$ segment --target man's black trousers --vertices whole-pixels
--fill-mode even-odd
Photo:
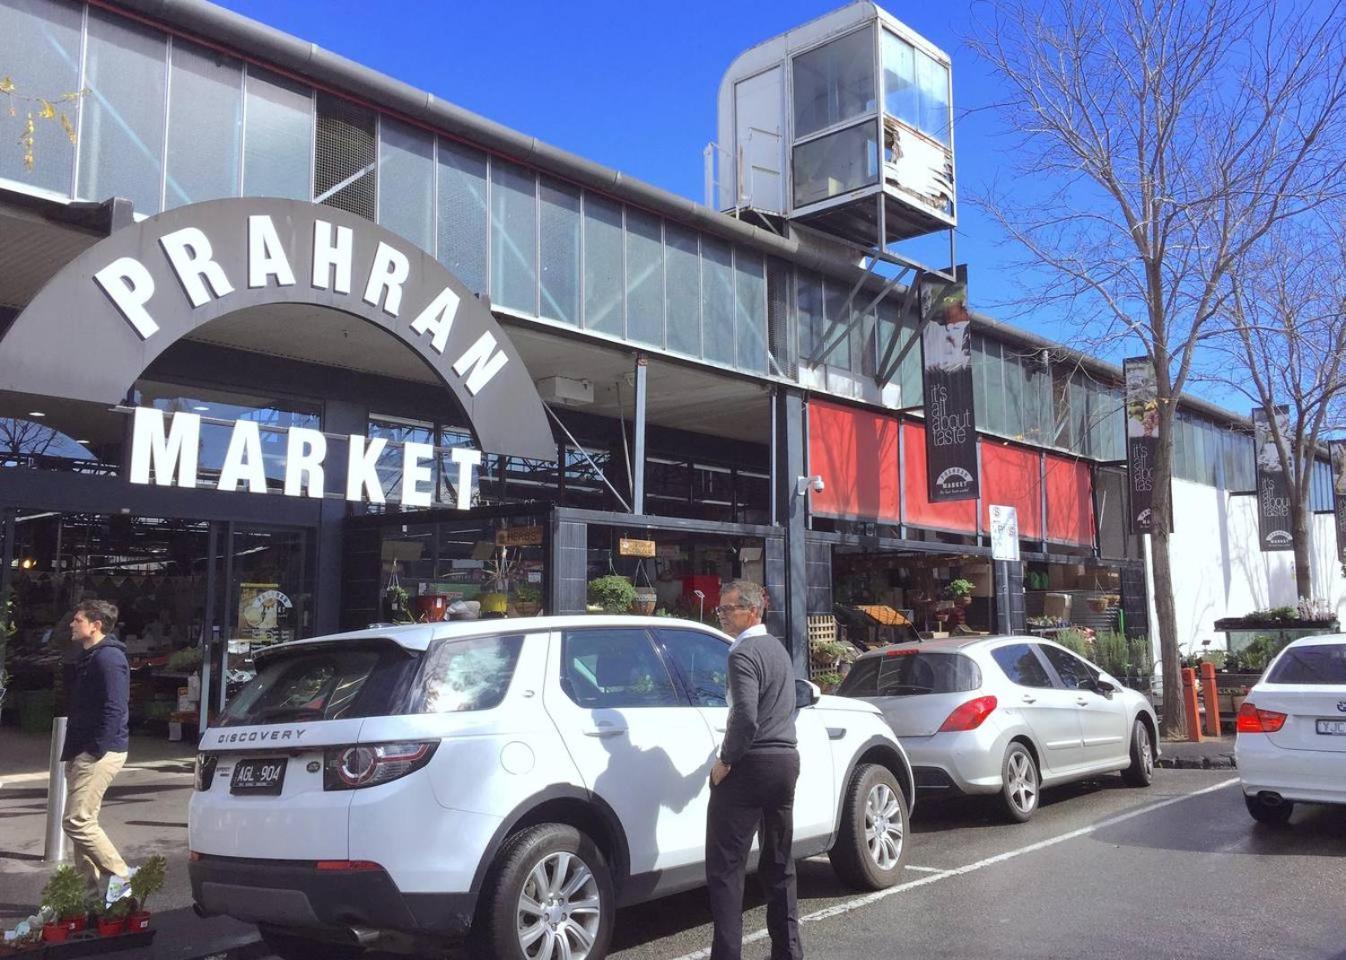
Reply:
[[[712,787],[708,810],[706,840],[706,872],[714,927],[711,960],[738,960],[741,953],[743,901],[746,863],[754,834],[760,830],[760,856],[757,874],[767,903],[767,925],[772,945],[771,960],[801,960],[803,955],[798,928],[795,867],[792,855],[794,792],[801,764],[796,750],[751,751],[738,760],[718,787]]]

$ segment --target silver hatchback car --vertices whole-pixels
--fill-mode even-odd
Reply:
[[[1026,822],[1037,808],[1042,787],[1120,770],[1128,785],[1149,786],[1158,752],[1157,717],[1148,699],[1055,642],[1036,637],[962,637],[903,644],[867,652],[856,661],[836,693],[867,700],[879,707],[908,753],[918,790],[925,795],[999,795],[1008,819]]]

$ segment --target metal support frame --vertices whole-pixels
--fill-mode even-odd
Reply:
[[[863,320],[890,292],[910,274],[910,278],[899,314],[905,315],[918,291],[923,277],[933,276],[951,283],[956,282],[955,276],[942,271],[935,270],[879,247],[873,247],[863,253],[868,265],[852,286],[838,317],[830,318],[818,345],[806,361],[809,366],[816,366],[825,361]],[[898,271],[885,281],[878,293],[861,312],[853,309],[856,296],[868,280],[878,276],[875,271],[880,262],[897,267]],[[881,362],[875,378],[879,380],[885,367]],[[893,341],[885,355],[884,362],[892,355]],[[879,383],[883,387],[892,377],[891,373]],[[907,352],[905,348],[897,363],[904,359]]]
[[[637,355],[635,369],[635,396],[633,422],[634,440],[632,494],[632,512],[637,515],[644,515],[646,423],[648,359],[644,354]]]

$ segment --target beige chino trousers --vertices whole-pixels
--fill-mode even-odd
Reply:
[[[105,875],[126,876],[128,867],[99,824],[99,817],[105,792],[126,761],[127,753],[109,753],[97,759],[83,752],[66,764],[66,772],[68,791],[63,826],[72,843],[76,867],[95,888]]]

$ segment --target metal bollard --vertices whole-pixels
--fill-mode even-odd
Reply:
[[[66,785],[64,765],[61,760],[67,728],[67,716],[58,716],[53,719],[52,735],[49,759],[49,770],[44,863],[58,863],[65,860],[65,835],[63,829],[63,822],[66,800]]]

